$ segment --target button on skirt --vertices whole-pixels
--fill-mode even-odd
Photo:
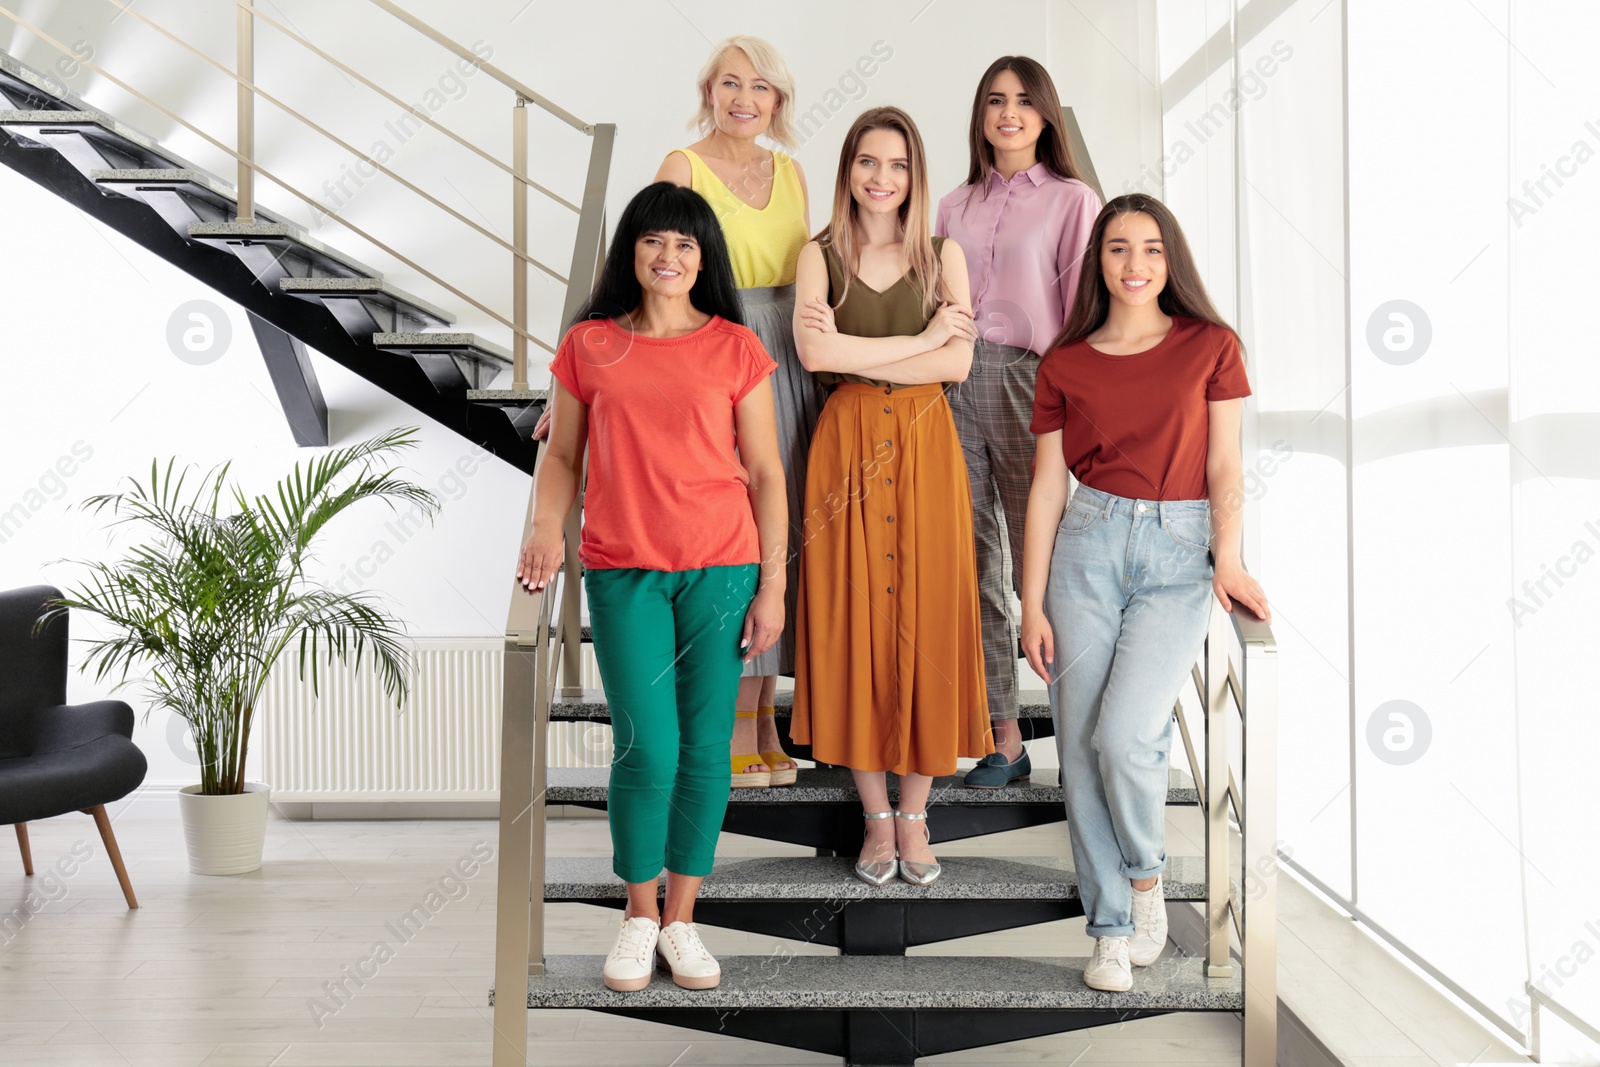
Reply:
[[[958,757],[980,757],[993,751],[986,695],[970,493],[962,450],[942,386],[935,384],[894,389],[845,381],[832,390],[814,432],[807,470],[796,623],[795,697],[791,737],[810,746],[815,760],[854,769],[932,775],[954,774]]]

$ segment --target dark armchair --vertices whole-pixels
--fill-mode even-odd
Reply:
[[[78,705],[65,705],[68,668],[68,617],[62,614],[37,637],[32,633],[37,620],[46,610],[45,600],[62,594],[48,585],[0,592],[0,825],[14,823],[26,875],[33,873],[26,822],[80,811],[93,817],[130,909],[138,906],[104,806],[128,795],[142,783],[147,769],[146,757],[130,740],[135,719],[131,708],[123,701],[107,700]]]

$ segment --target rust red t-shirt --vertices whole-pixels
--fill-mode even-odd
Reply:
[[[1038,368],[1031,431],[1037,435],[1062,430],[1062,447],[1067,466],[1082,484],[1120,497],[1149,500],[1194,500],[1207,498],[1206,464],[1209,428],[1208,403],[1251,395],[1237,336],[1231,330],[1194,318],[1174,315],[1172,329],[1155,347],[1139,353],[1119,356],[1102,353],[1083,340],[1051,350]]]
[[[634,568],[675,571],[760,562],[760,543],[748,494],[748,476],[736,452],[735,405],[777,367],[753,331],[714,315],[703,327],[677,338],[655,339],[632,334],[611,320],[590,320],[570,329],[549,366],[554,378],[587,407],[589,463],[579,558],[586,568]]]

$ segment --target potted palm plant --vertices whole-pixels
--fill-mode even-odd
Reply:
[[[434,494],[382,467],[382,459],[415,444],[415,428],[403,428],[319,456],[278,483],[274,494],[251,497],[226,482],[229,464],[214,469],[186,492],[186,471],[152,462],[148,484],[131,478],[126,491],[92,497],[82,507],[116,516],[109,526],[132,525],[151,535],[114,564],[80,561],[90,572],[83,583],[51,603],[39,626],[69,609],[100,617],[113,633],[90,640],[85,669],[93,664],[97,681],[120,670],[117,688],[140,681],[147,689],[150,708],[166,708],[188,722],[199,755],[201,782],[181,789],[179,797],[191,872],[232,875],[260,869],[270,787],[245,780],[249,743],[260,696],[275,665],[293,648],[302,680],[308,668],[315,693],[319,662],[335,660],[357,668],[368,652],[397,707],[405,700],[412,661],[403,626],[366,593],[336,592],[309,579],[305,570],[318,536],[332,519],[365,499],[420,508],[431,518],[439,506]]]

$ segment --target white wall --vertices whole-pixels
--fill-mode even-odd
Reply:
[[[1003,20],[977,2],[779,5],[598,3],[418,3],[408,9],[463,43],[484,42],[491,61],[586,120],[619,123],[609,202],[614,213],[652,176],[664,152],[692,138],[683,126],[694,106],[693,78],[713,41],[736,31],[762,34],[784,50],[797,78],[800,104],[836,112],[796,153],[812,178],[814,226],[825,217],[839,143],[852,117],[868,105],[899,103],[918,120],[929,147],[936,195],[965,176],[967,115],[978,74],[1000,53],[1029,53],[1050,65],[1065,100],[1074,104],[1109,192],[1142,172],[1160,119],[1123,55],[1154,57],[1149,4],[1081,3],[1070,14],[1038,1],[1010,5]],[[104,558],[107,546],[98,521],[70,506],[171,455],[204,470],[227,459],[247,488],[262,489],[313,452],[294,447],[244,315],[210,290],[6,168],[0,169],[6,255],[0,256],[0,293],[6,293],[8,380],[0,405],[0,513],[22,503],[28,515],[0,541],[0,587],[74,580],[61,558]],[[419,635],[494,635],[501,627],[527,479],[333,363],[313,354],[338,446],[399,425],[420,424],[422,445],[405,460],[416,480],[445,498],[438,522],[413,535],[397,532],[385,508],[354,514],[329,532],[323,559],[333,581],[357,573]],[[259,30],[257,82],[358,146],[394,148],[391,166],[492,229],[509,234],[509,179],[431,131],[406,137],[395,131],[399,109],[289,48],[277,30]],[[336,185],[354,161],[259,105],[257,151],[269,169],[349,207],[361,225],[504,314],[509,308],[505,252],[391,191],[387,178]],[[510,94],[480,73],[453,82],[451,58],[375,7],[294,1],[260,7],[404,98],[433,103],[435,117],[508,159]],[[231,144],[234,95],[225,77],[100,0],[32,4],[22,15],[142,92]],[[229,157],[83,66],[57,65],[58,54],[9,21],[0,23],[0,46],[194,162],[231,176]],[[505,343],[505,331],[408,268],[331,224],[318,225],[304,206],[262,180],[259,202],[312,225],[319,237],[383,269],[395,282],[458,312],[463,323]],[[569,196],[578,195],[588,140],[535,110],[531,114],[533,176]],[[231,67],[232,11],[173,0],[145,0],[134,8]],[[232,332],[225,354],[205,367],[178,360],[166,340],[172,314],[191,300],[210,300]],[[163,718],[153,718],[135,737],[151,760],[150,783],[192,782],[192,764]],[[565,270],[572,218],[534,199],[533,252]],[[554,332],[561,290],[534,277],[535,320],[548,338]],[[856,63],[875,48],[893,53],[864,79]],[[71,698],[92,700],[107,688],[74,677]]]

